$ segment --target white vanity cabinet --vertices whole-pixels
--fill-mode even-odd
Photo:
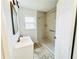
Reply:
[[[33,59],[33,43],[30,37],[28,36],[26,37],[24,37],[20,38],[20,42],[17,42],[14,46],[14,50],[13,55],[14,53],[14,58],[12,59]]]

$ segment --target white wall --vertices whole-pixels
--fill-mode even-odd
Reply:
[[[47,11],[46,18],[46,38],[48,38],[50,40],[54,40],[55,34],[56,22],[56,10],[54,9],[52,10],[48,12]],[[52,30],[54,31],[49,31]]]
[[[56,19],[57,17],[56,22],[56,34],[55,47],[55,59],[70,59],[71,53],[72,44],[73,36],[74,26],[75,20],[76,6],[76,1],[74,0],[59,0],[57,6],[57,14]]]
[[[12,44],[11,39],[13,37],[12,28],[11,20],[10,9],[10,1],[8,0],[2,0],[1,3],[2,3],[1,7],[3,8],[1,10],[2,14],[1,12],[2,17],[1,24],[1,38],[3,46],[3,53],[4,51],[3,55],[4,53],[4,58],[7,59],[11,59],[11,53],[10,52],[12,51],[11,42]]]
[[[13,35],[12,22],[11,15],[10,4],[10,0],[2,0],[1,3],[2,3],[1,7],[3,8],[1,10],[2,14],[1,12],[2,17],[1,20],[2,18],[1,23],[1,39],[3,47],[3,51],[4,57],[6,59],[13,59],[13,44],[17,39],[19,35],[19,33],[17,31],[18,35],[17,34]]]
[[[44,12],[38,11],[37,14],[37,38],[39,41],[44,39],[45,35],[45,29],[46,17],[46,13]]]
[[[55,25],[56,21],[55,23],[56,18],[55,20],[56,16],[56,11],[54,10],[47,13],[47,17],[46,17],[46,13],[45,12],[37,11],[31,9],[20,7],[19,10],[19,16],[18,14],[19,18],[18,16],[19,20],[19,30],[22,35],[26,36],[27,35],[32,36],[30,37],[34,40],[33,41],[37,42],[37,40],[39,40],[44,39],[46,35],[45,36],[46,33],[45,34],[46,30],[46,26],[45,28],[46,22],[48,26],[49,25],[48,27],[49,27],[54,30],[55,30]],[[29,17],[28,16],[37,18],[36,19],[37,26],[36,24],[37,28],[36,30],[26,30],[25,27],[25,19],[23,18],[27,17]],[[52,37],[51,34],[52,33],[46,32],[49,33],[48,35]],[[53,36],[55,35],[53,32]],[[47,18],[47,21],[46,19]],[[49,30],[50,29],[48,29],[48,30]],[[53,38],[54,38],[55,37],[53,37]]]
[[[31,36],[32,40],[36,42],[37,40],[37,29],[35,30],[26,30],[25,27],[25,17],[35,17],[36,18],[37,14],[38,13],[34,10],[29,9],[21,7],[20,7],[18,12],[19,14],[18,13],[19,25],[19,31],[21,35],[26,36],[28,35]],[[37,19],[35,19],[35,20],[36,20]]]
[[[52,32],[49,30],[54,30],[55,31],[55,26],[56,28],[55,24],[56,26],[56,10],[54,10],[56,9],[52,10],[48,12],[44,12],[38,11],[37,14],[37,36],[38,40],[49,39],[47,40],[51,39],[53,41],[54,40],[55,32]]]

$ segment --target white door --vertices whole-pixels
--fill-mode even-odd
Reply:
[[[74,0],[59,0],[59,1],[57,5],[57,10],[56,23],[56,34],[55,47],[55,59],[70,59],[71,53],[72,44],[73,36],[74,27],[75,21],[76,7],[76,1]]]

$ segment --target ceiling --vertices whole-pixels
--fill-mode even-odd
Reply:
[[[57,4],[57,1],[59,0],[18,0],[21,7],[23,7],[33,9],[41,11],[45,11],[46,12],[50,10],[55,8]]]

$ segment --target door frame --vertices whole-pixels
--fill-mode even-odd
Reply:
[[[76,38],[76,34],[77,24],[77,10],[76,12],[75,23],[74,27],[74,31],[72,44],[71,56],[71,59],[73,59],[74,49],[75,44],[76,42],[75,43]]]

